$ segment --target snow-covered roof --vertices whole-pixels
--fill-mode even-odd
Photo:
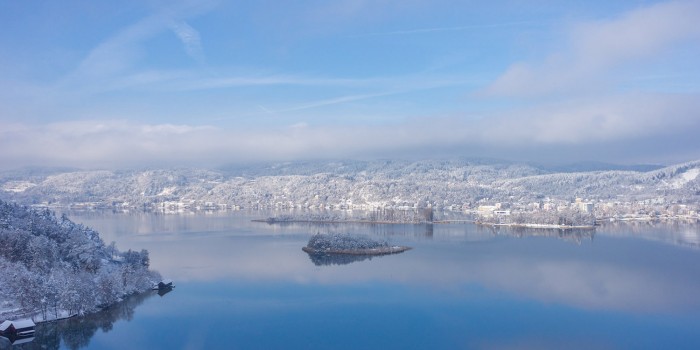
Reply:
[[[21,320],[14,321],[11,323],[13,323],[16,329],[21,329],[25,328],[34,327],[35,325],[35,323],[30,319],[23,319]]]
[[[170,279],[165,279],[160,282],[166,285],[171,284],[174,282]]]
[[[3,332],[7,330],[13,323],[11,321],[7,320],[3,322],[0,325],[0,332]]]

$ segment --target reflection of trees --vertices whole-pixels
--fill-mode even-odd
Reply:
[[[519,238],[530,237],[551,237],[574,242],[579,244],[586,240],[592,241],[595,235],[596,231],[592,229],[562,229],[540,228],[519,227],[507,226],[486,226],[478,225],[476,230],[483,231],[487,231],[494,235],[510,236]]]
[[[125,300],[99,312],[55,322],[37,324],[34,342],[22,346],[22,349],[59,349],[61,341],[70,349],[79,349],[87,346],[98,329],[107,332],[111,331],[115,322],[122,320],[132,321],[135,308],[149,298],[156,294],[150,291],[126,298]]]
[[[639,220],[641,221],[607,222],[602,224],[599,228],[600,233],[607,236],[624,237],[631,237],[663,242],[670,244],[688,246],[696,248],[700,248],[700,227],[697,223],[675,222],[647,221]]]
[[[445,225],[437,225],[441,227],[436,229],[434,224],[402,224],[398,223],[384,224],[369,223],[347,222],[336,223],[318,222],[275,222],[272,226],[283,228],[288,231],[297,231],[313,233],[332,233],[341,232],[369,234],[380,236],[399,236],[404,237],[408,236],[425,237],[429,238],[433,237],[434,230],[444,230]]]
[[[309,256],[310,260],[317,266],[345,265],[350,263],[362,261],[366,260],[370,260],[376,256],[366,255],[361,255],[339,254],[311,254],[310,252]]]
[[[434,215],[432,206],[427,208],[413,209],[377,208],[370,211],[346,212],[330,211],[314,212],[306,211],[269,217],[263,220],[257,220],[271,224],[297,222],[320,223],[382,223],[386,224],[391,223],[409,223],[407,224],[429,223],[433,222]]]
[[[391,237],[389,236],[408,237],[417,237],[432,238],[436,225],[432,224],[372,224],[370,227],[371,231],[374,235]],[[444,228],[440,225],[437,225],[440,230]]]

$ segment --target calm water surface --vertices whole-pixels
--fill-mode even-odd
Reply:
[[[72,219],[97,229],[107,243],[115,241],[120,249],[150,250],[152,267],[175,281],[177,288],[163,296],[153,293],[141,295],[100,314],[39,327],[33,347],[72,349],[329,349],[370,349],[374,348],[445,349],[599,348],[606,349],[644,348],[700,349],[700,231],[697,226],[637,225],[599,228],[595,233],[588,231],[562,233],[558,231],[496,230],[465,224],[435,225],[313,225],[303,224],[271,225],[249,221],[253,218],[267,217],[268,213],[163,214],[70,213]],[[365,234],[415,248],[405,253],[368,259],[314,262],[301,248],[315,232],[347,232]]]

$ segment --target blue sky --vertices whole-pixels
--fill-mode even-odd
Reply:
[[[336,158],[495,157],[522,161],[563,162],[594,160],[624,163],[672,163],[700,158],[700,65],[700,1],[501,1],[475,2],[461,1],[321,0],[286,2],[274,1],[236,2],[214,1],[29,2],[9,1],[0,3],[0,160],[3,168],[31,165],[94,167],[172,166],[211,166],[238,162]]]

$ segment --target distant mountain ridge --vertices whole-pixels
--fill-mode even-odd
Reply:
[[[553,172],[581,172],[604,171],[613,171],[611,170],[628,171],[647,172],[660,169],[664,167],[663,165],[645,164],[624,165],[601,162],[590,161],[588,162],[580,162],[562,165],[550,166],[543,166],[543,169]]]
[[[632,201],[662,199],[671,203],[687,203],[696,204],[700,202],[700,161],[694,161],[647,171],[613,170],[582,172],[555,172],[535,165],[491,160],[456,159],[415,161],[398,160],[301,162],[275,163],[245,167],[231,167],[221,170],[195,169],[170,169],[115,171],[98,170],[57,172],[43,175],[35,170],[23,177],[16,171],[10,176],[0,173],[0,197],[25,204],[39,204],[68,205],[76,203],[101,203],[108,206],[142,207],[174,202],[203,205],[253,207],[291,207],[306,208],[329,207],[430,206],[439,207],[473,205],[490,202],[536,202],[546,198],[572,200],[578,197],[589,200]]]

